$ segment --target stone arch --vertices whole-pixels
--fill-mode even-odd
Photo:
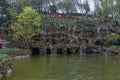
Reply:
[[[80,49],[78,48],[76,48],[75,53],[76,54],[78,54]]]

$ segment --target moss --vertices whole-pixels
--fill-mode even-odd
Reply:
[[[116,34],[111,34],[111,35],[107,37],[105,43],[107,46],[111,46],[116,45],[120,46],[120,36]]]
[[[9,56],[6,54],[1,54],[0,57],[0,61],[5,61],[9,59]]]
[[[1,49],[0,51],[0,55],[4,55],[3,54],[7,55],[11,57],[21,56],[26,55],[30,55],[31,53],[32,52],[28,49],[22,49],[12,48],[14,49],[10,48],[5,48],[7,49]],[[5,57],[5,59],[6,59],[6,58]]]
[[[0,62],[3,61],[1,62],[8,60],[9,58],[9,54],[11,54],[13,52],[17,52],[21,50],[22,49],[12,48],[2,48],[4,49],[0,49]]]
[[[109,46],[109,49],[112,50],[116,50],[120,49],[120,46]]]
[[[20,50],[22,49],[12,48],[2,48],[4,49],[0,49],[0,54],[9,54],[9,52],[11,52]]]

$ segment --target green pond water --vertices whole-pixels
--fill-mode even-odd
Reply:
[[[14,60],[14,68],[12,76],[8,77],[5,77],[1,80],[120,80],[120,57],[116,56],[111,56],[107,57],[107,56],[94,55],[88,56],[90,55],[85,56],[73,55],[66,56],[68,55],[63,55],[61,56],[44,56],[32,57],[19,60]]]

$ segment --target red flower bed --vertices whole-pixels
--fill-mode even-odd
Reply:
[[[75,17],[70,15],[65,15],[67,16],[63,15],[49,15],[49,17],[53,18],[57,18],[66,19],[64,18],[69,19],[75,19]]]

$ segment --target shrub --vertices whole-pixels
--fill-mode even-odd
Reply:
[[[116,34],[112,34],[106,38],[105,44],[109,46],[111,46],[115,45],[120,46],[120,36]]]

